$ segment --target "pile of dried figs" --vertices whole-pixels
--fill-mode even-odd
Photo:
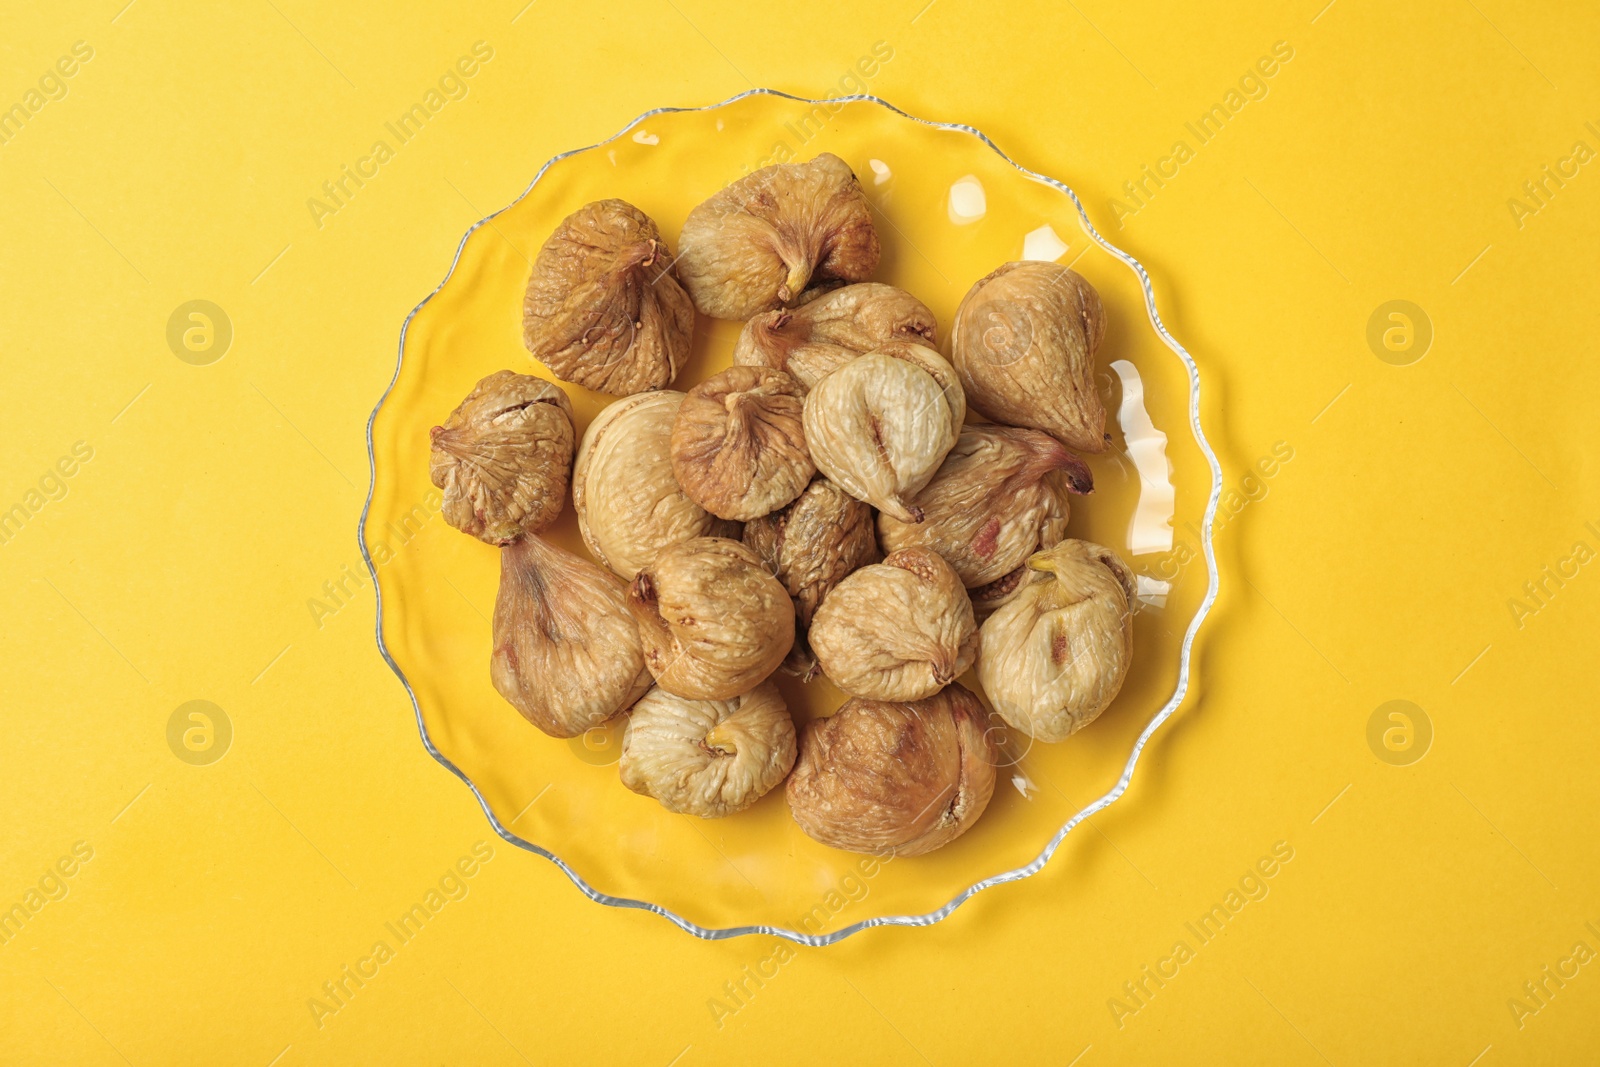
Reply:
[[[956,839],[984,813],[1000,761],[991,714],[1033,740],[1057,743],[1097,718],[1116,697],[1130,667],[1134,576],[1111,549],[1066,536],[1072,496],[1092,491],[1092,474],[1077,452],[1101,452],[1107,441],[1093,363],[1106,326],[1098,293],[1073,270],[1048,262],[1009,262],[976,282],[961,303],[941,353],[936,317],[912,294],[872,280],[881,249],[867,198],[844,160],[826,153],[807,162],[769,166],[736,181],[688,213],[676,257],[649,216],[616,198],[587,204],[558,225],[534,261],[523,310],[526,347],[555,379],[617,397],[579,436],[567,395],[548,379],[504,370],[483,379],[432,434],[431,475],[450,525],[501,549],[490,671],[496,690],[541,731],[567,739],[624,714],[621,782],[675,812],[710,818],[739,813],[782,782],[796,823],[816,841],[845,850],[917,856]],[[697,313],[744,323],[728,368],[684,393],[670,388],[687,361]],[[823,674],[850,699],[799,732],[771,675],[780,670],[806,681]],[[569,490],[589,560],[541,538],[564,508]],[[974,668],[985,701],[955,680]]]

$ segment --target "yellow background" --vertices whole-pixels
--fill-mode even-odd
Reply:
[[[292,0],[210,5],[114,0],[8,15],[0,51],[0,108],[21,100],[78,40],[95,53],[1,150],[0,509],[22,501],[80,440],[94,453],[0,550],[1,907],[21,899],[79,841],[94,854],[0,951],[0,1061],[87,1064],[930,1062],[1550,1063],[1590,1059],[1600,1016],[1600,964],[1591,959],[1536,1005],[1522,987],[1600,939],[1594,656],[1600,580],[1591,561],[1519,619],[1508,602],[1597,533],[1594,327],[1600,182],[1590,162],[1519,219],[1506,202],[1584,143],[1600,150],[1599,20],[1557,6],[1466,0],[1403,13],[1369,0],[1138,10],[1112,4],[824,3],[772,11],[713,1],[370,6],[359,12]],[[1168,324],[1203,366],[1206,426],[1233,485],[1281,440],[1295,453],[1218,536],[1224,592],[1200,642],[1196,693],[1154,742],[1127,798],[1074,833],[1040,877],[982,894],[936,928],[870,931],[825,950],[784,953],[776,974],[719,1021],[707,1004],[774,951],[771,938],[699,943],[654,916],[596,907],[547,862],[496,840],[467,790],[422,751],[405,693],[377,655],[354,529],[367,482],[364,419],[393,371],[400,320],[440,280],[467,225],[515,197],[547,157],[606,137],[648,107],[715,102],[753,85],[824,94],[879,40],[895,50],[867,88],[915,114],[979,126],[1022,163],[1071,183],[1107,234],[1150,267]],[[305,203],[480,39],[495,58],[339,212],[315,224]],[[443,911],[319,1028],[306,1005],[482,839],[494,852]],[[1135,214],[1118,224],[1110,202],[1281,40],[1295,56]],[[1154,965],[1280,841],[1294,858],[1137,1012],[1116,1017],[1107,1002]],[[235,337],[220,362],[190,366],[167,347],[167,318],[192,298],[225,308]],[[197,698],[224,708],[235,736],[221,761],[193,767],[167,747],[168,717]],[[1421,306],[1435,334],[1421,361],[1395,367],[1368,348],[1368,317],[1395,298]],[[1368,748],[1368,718],[1395,698],[1423,708],[1435,736],[1421,761],[1394,767]],[[305,603],[349,568],[360,588],[318,627]]]

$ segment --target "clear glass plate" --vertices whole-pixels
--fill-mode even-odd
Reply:
[[[359,535],[379,593],[377,644],[411,695],[427,750],[469,784],[499,835],[556,863],[581,891],[602,904],[651,909],[702,938],[762,932],[820,945],[881,924],[924,925],[942,918],[978,890],[1036,873],[1072,826],[1122,795],[1146,738],[1179,706],[1188,683],[1191,641],[1216,592],[1209,535],[1221,474],[1198,426],[1198,369],[1160,323],[1145,270],[1096,234],[1068,186],[1017,167],[976,129],[919,121],[870,96],[818,102],[758,89],[706,109],[650,111],[609,141],[552,159],[515,203],[471,227],[444,282],[418,306],[403,326],[397,374],[368,423],[373,482]],[[974,281],[1011,259],[1058,259],[1086,277],[1103,297],[1108,323],[1099,363],[1113,444],[1090,462],[1097,490],[1074,503],[1070,534],[1117,548],[1141,577],[1132,671],[1117,701],[1100,719],[1064,743],[1046,746],[1011,736],[994,798],[980,821],[959,840],[927,856],[887,861],[831,850],[808,839],[791,820],[781,788],[738,816],[712,821],[677,815],[620,785],[616,765],[620,728],[567,741],[550,738],[527,723],[489,684],[490,624],[498,581],[498,550],[447,527],[428,475],[428,434],[484,375],[503,368],[550,377],[521,345],[521,305],[532,256],[563,217],[590,200],[620,196],[653,217],[673,248],[690,209],[735,178],[768,163],[809,158],[827,150],[853,167],[874,207],[884,252],[877,278],[910,290],[937,313],[943,341],[959,302]],[[740,323],[698,320],[692,361],[674,387],[684,390],[727,366]],[[844,697],[823,680],[805,686],[776,678],[798,722],[832,713]],[[580,433],[610,398],[568,385]],[[584,554],[570,505],[550,536],[565,548]]]

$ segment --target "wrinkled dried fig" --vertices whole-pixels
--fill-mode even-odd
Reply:
[[[1011,600],[1000,607],[984,622],[977,676],[996,711],[1008,724],[1043,742],[1061,741],[1099,716],[1118,694],[1131,662],[1135,580],[1131,571],[1110,548],[1071,538],[1029,559],[1030,578]]]
[[[600,392],[623,396],[670,385],[688,356],[694,320],[694,307],[675,276],[671,254],[652,219],[623,200],[610,199],[589,203],[563,220],[540,250],[533,266],[524,301],[524,339],[529,351],[560,379]]]
[[[613,402],[590,424],[579,445],[572,483],[573,499],[583,540],[599,562],[630,581],[662,546],[721,531],[727,528],[684,493],[673,472],[670,448],[671,428],[685,394],[661,389]]]
[[[736,365],[765,366],[787,370],[808,389],[826,374],[858,356],[876,350],[891,341],[909,341],[933,348],[937,347],[937,325],[933,313],[910,293],[886,284],[869,282],[846,286],[789,310],[776,310],[757,315],[746,323],[736,344],[733,358]]]
[[[575,737],[627,708],[650,688],[651,676],[645,668],[641,637],[625,603],[625,586],[618,578],[592,563],[549,544],[531,533],[501,550],[501,576],[494,614],[490,677],[497,691],[539,729],[555,737]]]
[[[741,320],[773,308],[794,305],[809,286],[830,280],[865,281],[876,268],[881,251],[865,195],[846,162],[826,152],[805,163],[775,164],[739,179],[692,210],[682,230],[677,270],[697,309],[714,318]]]
[[[806,397],[803,416],[808,447],[818,469],[848,493],[905,522],[921,522],[922,514],[909,501],[928,483],[957,439],[966,405],[952,371],[944,384],[927,367],[940,373],[951,370],[938,354],[921,346],[898,343],[892,351],[869,353],[845,364],[821,379]]]
[[[956,573],[937,553],[921,547],[888,554],[882,563],[865,566],[842,580],[827,596],[815,613],[808,635],[810,646],[825,674],[842,692],[873,700],[914,701],[933,695],[973,665],[978,651],[978,636],[969,599]]]
[[[623,737],[619,769],[625,787],[654,798],[672,812],[714,819],[744,810],[786,778],[796,757],[796,730],[777,687],[765,682],[748,693],[730,700],[696,700],[678,697],[657,686],[636,703],[629,714]]]
[[[968,590],[973,609],[975,621],[981,626],[993,612],[1016,597],[1024,585],[1030,581],[1034,573],[1024,563],[993,582]],[[1054,547],[1051,543],[1040,548]],[[1059,536],[1054,543],[1059,543]]]
[[[783,666],[786,671],[809,681],[819,669],[805,636],[817,608],[828,593],[849,574],[879,558],[871,507],[849,496],[825,478],[818,477],[788,508],[745,524],[743,542],[759,556],[765,568],[784,584],[794,602],[797,620],[795,643]]]
[[[909,704],[850,699],[833,716],[808,723],[801,739],[799,755],[785,790],[793,817],[806,834],[824,845],[849,851],[910,857],[925,854],[959,837],[982,815],[993,793],[997,755],[987,731],[987,718],[976,696],[960,686],[953,686],[930,698]]]
[[[958,433],[965,420],[968,408],[965,394],[958,375],[953,366],[934,349],[920,343],[900,340],[886,342],[875,350],[875,354],[884,355],[906,362],[926,372],[938,384],[950,413],[951,420]]]
[[[442,424],[431,429],[430,479],[443,493],[442,513],[449,525],[491,544],[507,544],[525,533],[540,533],[558,517],[565,503],[575,439],[570,402],[561,388],[539,378],[503,370],[482,379]]]
[[[835,278],[816,280],[799,295],[793,306],[799,306],[813,301],[847,284],[844,280]]]
[[[728,520],[747,520],[762,517],[792,502],[805,488],[816,471],[806,447],[802,418],[803,388],[788,372],[766,368],[732,366],[690,390],[677,411],[671,434],[671,462],[678,482],[688,496],[712,514]]]
[[[1046,432],[990,424],[965,427],[936,475],[911,503],[923,512],[923,521],[912,525],[881,514],[877,525],[886,552],[918,546],[935,550],[951,565],[968,588],[985,586],[1021,566],[1032,554],[1063,539],[1069,510],[1066,494],[1092,491],[1092,475],[1085,463]]]
[[[795,612],[786,591],[762,565],[755,553],[739,542],[717,537],[702,537],[662,548],[630,585],[627,600],[643,640],[646,665],[661,687],[678,696],[704,700],[726,700],[748,692],[772,673],[789,652],[794,636]]]
[[[993,421],[1047,431],[1069,446],[1089,453],[1105,449],[1105,411],[1094,380],[1094,355],[1104,336],[1105,318],[1099,295],[1089,283],[1071,269],[1052,263],[1034,261],[1007,263],[974,284],[959,307],[951,332],[953,359],[972,408]]]

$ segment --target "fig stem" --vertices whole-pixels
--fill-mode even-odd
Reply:
[[[724,756],[734,756],[738,754],[737,747],[723,731],[724,724],[718,724],[706,737],[702,743],[705,748],[713,754]]]
[[[658,597],[652,580],[649,574],[645,572],[640,572],[631,584],[629,592],[631,598],[641,605],[654,603]]]
[[[787,264],[788,270],[785,281],[779,293],[780,298],[786,304],[796,299],[803,292],[811,273],[811,265],[802,259]]]
[[[1093,474],[1084,460],[1054,437],[1039,431],[1022,431],[1026,435],[1022,443],[1027,450],[1028,457],[1024,469],[1034,480],[1051,471],[1061,471],[1067,474],[1068,488],[1079,496],[1093,491]]]

